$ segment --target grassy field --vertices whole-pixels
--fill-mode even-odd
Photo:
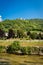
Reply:
[[[20,55],[10,54],[4,53],[0,53],[0,65],[43,65],[43,56],[35,55]],[[15,39],[12,39],[8,40],[0,40],[0,47],[2,45],[3,46],[7,46],[13,43],[13,41],[20,41],[20,45],[23,46],[43,46],[43,40],[33,40],[35,41],[31,40],[25,40]]]
[[[19,41],[21,46],[43,46],[43,40],[26,40],[14,39],[10,39],[8,40],[0,40],[0,45],[5,46],[7,46],[11,44],[15,41]]]

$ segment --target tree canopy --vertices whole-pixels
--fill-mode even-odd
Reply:
[[[2,22],[0,22],[0,29],[2,29],[7,32],[8,32],[8,30],[12,28],[12,29],[16,30],[20,30],[21,29],[25,31],[43,31],[43,19],[33,19],[27,20],[29,19],[23,20],[17,19],[15,20],[5,20]]]

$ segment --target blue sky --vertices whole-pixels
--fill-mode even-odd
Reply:
[[[39,18],[43,19],[43,0],[0,0],[0,15],[1,15],[3,19],[10,19],[23,18],[28,19],[35,18]]]

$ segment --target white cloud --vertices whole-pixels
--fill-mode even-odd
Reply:
[[[0,19],[2,17],[0,14]]]
[[[0,22],[2,22],[2,16],[0,14]]]

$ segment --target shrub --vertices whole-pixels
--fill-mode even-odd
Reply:
[[[39,54],[39,47],[32,47],[32,53],[35,54]]]
[[[10,38],[14,38],[15,37],[15,33],[14,33],[13,29],[9,29],[8,36],[8,40]]]
[[[3,39],[5,37],[5,33],[1,28],[0,30],[0,39]]]
[[[27,47],[27,52],[29,56],[31,54],[31,50],[32,48],[31,47]]]
[[[14,53],[20,49],[19,41],[15,41],[12,43],[13,44],[7,47],[7,52],[10,53]]]
[[[32,33],[29,31],[27,31],[27,35],[30,35]]]
[[[23,38],[24,36],[24,31],[22,30],[17,30],[17,37],[19,38]]]
[[[43,39],[43,34],[41,34],[41,39]]]
[[[39,47],[39,52],[42,52],[43,54],[43,47]]]
[[[22,55],[28,54],[27,53],[27,48],[25,47],[21,47],[21,49],[20,49],[22,53]]]
[[[31,53],[31,47],[21,47],[21,51],[23,55],[30,55]]]
[[[0,46],[0,53],[6,52],[5,51],[5,47],[4,46]]]
[[[38,39],[41,39],[41,33],[38,34]]]
[[[30,36],[31,39],[37,39],[37,33],[31,33]]]

